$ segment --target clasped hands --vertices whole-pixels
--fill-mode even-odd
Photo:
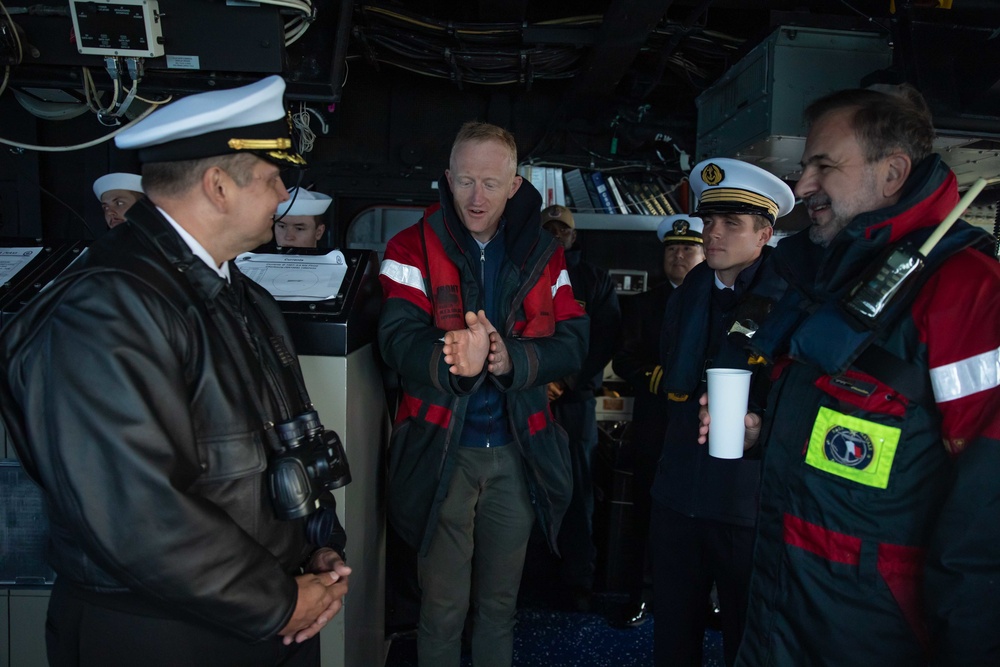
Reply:
[[[478,313],[466,312],[465,317],[467,328],[447,332],[444,337],[444,360],[450,367],[449,372],[464,377],[474,377],[479,375],[485,364],[489,373],[499,376],[509,373],[512,369],[511,362],[503,339],[497,330],[488,319],[481,309]]]
[[[295,642],[300,643],[314,636],[341,610],[348,587],[348,581],[351,570],[335,550],[325,547],[320,549],[313,555],[307,568],[309,574],[304,574],[296,577],[298,592],[296,607],[291,618],[286,625],[279,633],[285,646]]]

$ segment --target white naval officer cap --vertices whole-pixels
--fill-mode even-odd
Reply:
[[[689,181],[691,189],[697,201],[695,215],[711,213],[727,213],[758,214],[768,218],[773,226],[776,219],[789,213],[794,208],[794,196],[790,187],[779,178],[763,169],[740,160],[725,158],[712,158],[698,163],[692,170]]]
[[[289,191],[289,199],[278,206],[276,216],[280,217],[285,215],[296,216],[321,215],[325,213],[332,201],[331,196],[301,188],[292,187]]]
[[[290,116],[283,102],[285,83],[281,76],[273,75],[252,84],[236,88],[206,92],[187,96],[160,108],[115,136],[115,143],[120,149],[137,150],[141,163],[190,160],[237,153],[250,153],[281,166],[305,166],[305,161],[293,148]]]
[[[703,241],[702,234],[704,227],[703,221],[698,217],[685,214],[676,214],[664,218],[659,224],[657,230],[657,235],[662,244],[685,243],[702,245]]]
[[[141,176],[136,174],[120,172],[115,172],[104,175],[95,180],[93,184],[93,190],[96,197],[100,199],[103,194],[111,190],[124,190],[142,193],[144,192],[141,182]]]

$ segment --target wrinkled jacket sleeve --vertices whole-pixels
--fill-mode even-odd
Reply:
[[[418,224],[403,230],[389,241],[380,270],[379,277],[383,292],[383,303],[379,321],[378,338],[381,353],[386,363],[403,377],[451,394],[467,394],[475,385],[469,386],[454,379],[443,357],[443,337],[446,332],[434,325],[432,303],[427,292],[429,283],[423,269],[427,261],[423,257]]]
[[[541,385],[580,372],[589,342],[589,318],[574,297],[562,248],[558,248],[548,261],[548,274],[552,293],[555,319],[555,331],[552,336],[532,339],[508,337],[504,339],[511,361],[513,370],[509,377],[496,384],[506,391],[516,391]]]
[[[965,252],[934,273],[914,307],[914,319],[926,340],[932,385],[942,421],[942,438],[955,459],[953,483],[933,529],[925,574],[926,595],[935,665],[1000,665],[1000,608],[995,601],[1000,597],[1000,384],[1000,275],[995,261],[979,253]]]
[[[24,397],[22,406],[24,434],[33,446],[25,453],[52,501],[60,530],[69,531],[93,561],[127,587],[159,599],[251,640],[275,635],[290,619],[296,603],[296,585],[277,559],[214,503],[191,491],[205,481],[189,405],[198,391],[197,378],[187,373],[196,362],[198,336],[206,333],[192,330],[188,315],[165,301],[154,289],[102,273],[78,281],[60,295],[61,302],[50,316],[24,325],[17,349],[7,349],[7,378],[16,395]],[[243,469],[228,470],[233,477],[259,476],[266,464],[258,436],[247,427],[246,432],[222,434]]]

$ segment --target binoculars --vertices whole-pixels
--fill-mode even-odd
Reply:
[[[323,427],[315,410],[309,410],[275,427],[281,446],[271,457],[268,473],[269,488],[273,507],[277,518],[284,520],[292,520],[312,515],[320,506],[320,496],[325,492],[344,486],[351,481],[351,475],[345,451],[340,439],[336,433]]]

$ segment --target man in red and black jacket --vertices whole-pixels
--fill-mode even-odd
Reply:
[[[997,361],[1000,348],[1000,272],[988,234],[959,221],[928,255],[913,287],[890,299],[878,326],[868,327],[851,318],[844,307],[861,275],[882,262],[883,251],[909,243],[919,247],[959,200],[956,175],[931,151],[934,131],[926,105],[915,90],[906,86],[890,93],[867,90],[840,91],[814,102],[805,112],[809,128],[796,193],[806,205],[813,226],[779,244],[772,263],[790,287],[752,339],[753,346],[777,363],[763,428],[764,469],[747,625],[737,665],[1000,665],[1000,606],[1000,483],[1000,374]],[[748,447],[756,446],[759,419],[748,415]]]
[[[380,276],[385,298],[379,326],[379,342],[384,360],[401,376],[402,394],[389,450],[389,518],[399,535],[418,551],[418,577],[422,593],[418,637],[419,664],[457,667],[460,661],[461,635],[470,603],[473,610],[472,651],[475,664],[511,664],[514,615],[527,542],[536,516],[552,548],[573,489],[566,433],[553,422],[546,394],[546,383],[579,370],[588,344],[589,319],[574,299],[561,246],[540,226],[540,194],[516,174],[516,144],[510,133],[494,125],[467,122],[456,137],[445,178],[440,181],[441,203],[428,208],[420,222],[396,235],[387,246]]]

